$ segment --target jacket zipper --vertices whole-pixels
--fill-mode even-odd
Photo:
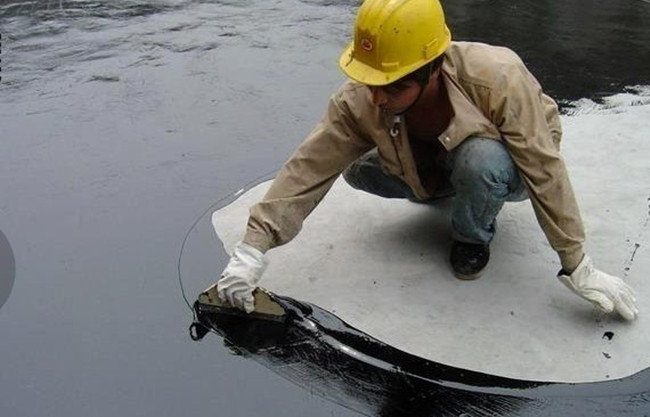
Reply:
[[[405,181],[409,184],[409,179],[412,179],[409,174],[413,171],[407,172],[405,166],[402,155],[402,134],[403,136],[402,128],[403,118],[399,115],[395,115],[393,118],[393,124],[389,131],[392,141],[400,166],[401,171]],[[416,184],[418,184],[419,188],[423,188],[417,172],[415,174]],[[420,193],[416,191],[414,192],[418,197]]]
[[[403,160],[402,162],[401,149],[402,145],[401,130],[402,117],[399,115],[395,115],[393,118],[393,122],[392,126],[389,131],[392,141],[401,170],[403,175],[405,174]]]
[[[401,116],[397,115],[396,114],[393,118],[393,124],[389,131],[391,138],[392,138],[395,145],[401,148]]]

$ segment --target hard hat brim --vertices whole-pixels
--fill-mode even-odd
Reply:
[[[363,84],[373,86],[382,86],[390,84],[396,81],[419,68],[431,60],[420,62],[413,65],[401,67],[398,71],[388,72],[378,70],[353,57],[354,42],[351,42],[342,54],[339,60],[339,66],[344,73],[351,79]],[[445,27],[447,36],[438,53],[434,54],[434,58],[444,53],[451,41],[449,30]]]

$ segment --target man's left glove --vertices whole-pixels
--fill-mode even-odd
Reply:
[[[598,270],[594,268],[593,263],[588,255],[584,255],[582,260],[576,269],[572,274],[568,275],[561,271],[558,275],[558,279],[566,286],[575,293],[590,302],[599,309],[607,313],[615,311],[619,313],[622,317],[628,320],[634,320],[638,314],[638,310],[636,306],[636,300],[632,288],[621,279]]]
[[[250,313],[254,310],[254,298],[252,293],[268,264],[268,260],[265,258],[264,254],[255,248],[243,242],[239,242],[235,247],[233,253],[227,266],[224,270],[217,284],[218,295],[221,301],[235,307]]]

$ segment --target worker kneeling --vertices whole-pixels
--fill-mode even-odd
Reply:
[[[630,321],[638,314],[632,289],[619,278],[595,269],[589,256],[583,251],[584,231],[578,207],[559,148],[561,137],[560,119],[556,103],[542,91],[541,86],[514,52],[506,48],[471,42],[452,42],[439,0],[366,0],[359,9],[353,41],[340,58],[340,67],[350,79],[331,97],[327,113],[282,168],[262,201],[252,207],[243,241],[238,244],[218,283],[218,292],[223,301],[249,312],[253,310],[252,291],[267,265],[264,252],[293,239],[302,227],[302,223],[324,196],[341,173],[352,187],[387,198],[403,198],[435,204],[437,198],[453,196],[451,266],[459,279],[477,279],[489,262],[489,245],[495,233],[495,219],[505,202],[530,199],[540,225],[552,247],[558,254],[562,267],[558,277],[567,287],[605,312],[616,312]]]

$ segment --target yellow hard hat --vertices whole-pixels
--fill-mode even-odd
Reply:
[[[363,84],[380,86],[389,84],[416,70],[442,54],[451,42],[451,34],[445,23],[444,13],[438,0],[366,0],[359,9],[355,26],[354,40],[346,49],[341,56],[339,64],[344,73],[350,78]]]

